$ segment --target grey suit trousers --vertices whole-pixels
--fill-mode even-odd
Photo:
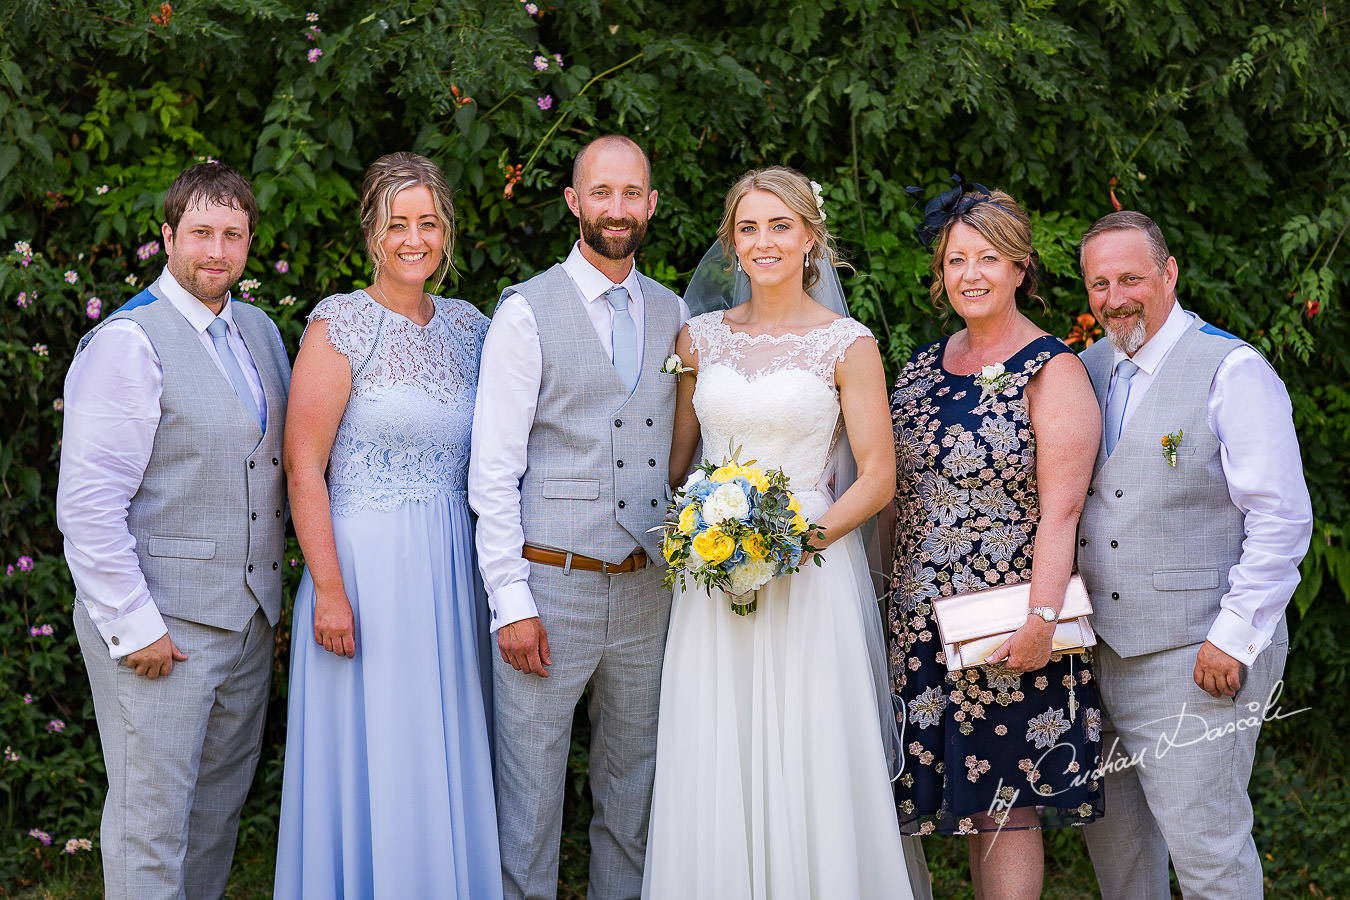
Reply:
[[[189,659],[175,663],[171,673],[151,681],[109,657],[108,649],[81,602],[76,601],[73,618],[89,676],[109,785],[100,828],[106,900],[217,900],[224,895],[234,851],[241,809],[259,758],[273,658],[274,632],[260,609],[240,633],[163,616],[171,639]]]
[[[588,683],[591,688],[588,707],[592,725],[589,772],[595,812],[590,828],[591,855],[588,896],[593,900],[619,900],[640,896],[654,772],[661,672],[673,592],[661,584],[662,570],[651,564],[637,572],[611,576],[532,563],[529,584],[547,634],[553,663],[547,678],[519,673],[494,653],[494,704],[498,817],[505,898],[547,900],[556,896],[564,792],[574,709]]]
[[[1254,813],[1247,793],[1261,721],[1283,672],[1288,646],[1287,632],[1282,624],[1273,643],[1256,658],[1235,698],[1211,698],[1192,681],[1199,644],[1125,659],[1100,642],[1093,657],[1103,705],[1102,745],[1106,750],[1105,817],[1085,828],[1085,836],[1104,900],[1170,900],[1168,869],[1169,855],[1186,900],[1259,900],[1263,895],[1262,866],[1251,834]]]

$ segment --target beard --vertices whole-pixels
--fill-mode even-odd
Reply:
[[[1112,347],[1128,356],[1133,356],[1147,340],[1147,325],[1142,315],[1142,305],[1118,310],[1118,316],[1104,316],[1103,321],[1107,338]],[[1113,318],[1131,315],[1139,314],[1134,326],[1127,329],[1113,324]]]
[[[647,225],[645,220],[631,219],[616,219],[605,217],[594,219],[589,218],[583,213],[580,218],[580,224],[583,241],[603,257],[613,261],[621,261],[633,255],[645,236]],[[604,227],[626,227],[630,230],[627,235],[622,237],[610,236],[603,231]]]

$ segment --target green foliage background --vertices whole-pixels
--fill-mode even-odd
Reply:
[[[102,778],[93,719],[68,613],[72,595],[53,516],[62,378],[79,335],[158,274],[162,253],[139,259],[136,249],[158,240],[162,192],[178,169],[207,156],[228,162],[252,177],[262,212],[247,276],[262,283],[250,295],[277,320],[292,350],[315,301],[367,277],[354,193],[365,166],[382,152],[411,148],[440,161],[457,193],[456,293],[489,311],[500,290],[563,257],[576,234],[561,198],[575,150],[597,133],[624,132],[648,148],[661,201],[639,265],[677,290],[711,239],[726,186],[747,167],[787,162],[824,184],[829,218],[857,272],[846,283],[856,314],[877,331],[891,365],[952,326],[927,301],[925,254],[911,235],[918,211],[906,185],[938,191],[952,172],[1009,191],[1031,209],[1046,278],[1046,308],[1028,311],[1051,332],[1068,336],[1087,305],[1076,269],[1076,237],[1117,199],[1158,219],[1181,265],[1182,302],[1263,350],[1289,384],[1318,525],[1291,616],[1295,640],[1283,705],[1313,710],[1269,727],[1257,783],[1258,827],[1271,892],[1350,889],[1342,850],[1327,851],[1329,829],[1344,834],[1346,749],[1338,737],[1349,678],[1350,525],[1346,227],[1350,220],[1350,6],[1346,2],[1131,0],[797,0],[565,0],[536,10],[519,0],[178,1],[12,0],[0,14],[0,373],[11,399],[0,411],[0,565],[16,565],[0,583],[0,743],[12,748],[0,762],[0,885],[51,876],[65,839],[94,836]],[[284,702],[284,645],[281,641],[267,756],[246,815],[244,847],[265,848],[275,825]],[[577,802],[584,813],[584,747],[574,765]],[[51,833],[51,848],[28,836],[31,827]],[[28,242],[32,261],[10,246]]]

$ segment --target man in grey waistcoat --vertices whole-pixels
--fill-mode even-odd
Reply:
[[[476,541],[500,654],[494,659],[496,788],[506,898],[555,897],[565,781],[574,708],[588,684],[592,732],[589,773],[594,806],[588,895],[595,900],[636,897],[640,894],[655,758],[660,676],[671,601],[654,526],[661,523],[670,494],[666,478],[677,377],[660,372],[687,314],[678,296],[635,270],[634,256],[657,202],[645,153],[628,138],[610,135],[595,140],[578,154],[565,198],[580,227],[580,238],[565,261],[504,292],[485,340],[474,424],[468,498],[479,518]]]
[[[76,591],[73,615],[91,686],[109,784],[100,830],[106,897],[116,900],[172,900],[223,897],[232,860],[241,808],[258,760],[267,703],[275,625],[280,612],[285,496],[281,452],[290,366],[279,333],[265,313],[229,296],[246,263],[258,210],[248,181],[227,166],[208,162],[182,171],[166,193],[162,233],[168,260],[162,275],[81,340],[67,376],[57,517]]]
[[[1085,233],[1079,253],[1091,308],[1109,337],[1081,354],[1103,412],[1104,438],[1079,525],[1078,564],[1093,602],[1098,642],[1095,667],[1104,709],[1103,744],[1107,749],[1106,817],[1085,829],[1089,848],[1105,900],[1167,900],[1169,854],[1185,898],[1260,898],[1263,892],[1261,863],[1251,834],[1253,815],[1247,791],[1260,723],[1277,692],[1289,645],[1283,612],[1299,580],[1298,565],[1308,547],[1312,518],[1288,394],[1278,375],[1252,347],[1183,310],[1176,300],[1178,267],[1154,221],[1127,210],[1103,217]]]

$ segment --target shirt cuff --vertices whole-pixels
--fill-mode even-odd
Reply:
[[[1257,657],[1271,642],[1274,626],[1278,621],[1278,617],[1272,625],[1271,632],[1267,633],[1255,627],[1231,610],[1222,608],[1207,634],[1207,640],[1226,653],[1248,666],[1252,665]]]
[[[502,627],[513,622],[531,618],[538,617],[538,611],[527,582],[520,581],[510,583],[491,593],[490,597],[492,614],[489,632],[495,632]]]
[[[147,647],[169,632],[154,602],[147,602],[136,609],[118,618],[96,626],[109,649],[111,658],[118,659]]]

